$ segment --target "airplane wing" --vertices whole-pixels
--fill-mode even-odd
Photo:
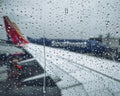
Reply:
[[[21,45],[22,43],[22,46],[25,50],[31,54],[32,54],[33,57],[34,58],[23,61],[21,61],[21,63],[24,62],[35,60],[39,63],[39,66],[42,66],[46,73],[46,76],[50,76],[54,81],[61,91],[61,95],[64,96],[120,96],[120,64],[116,62],[99,58],[81,54],[68,51],[60,49],[53,48],[45,46],[33,44],[29,43],[19,32],[21,31],[19,30],[18,30],[15,24],[13,24],[5,15],[4,20],[5,24],[7,33],[11,37],[14,44],[17,45]],[[33,79],[38,78],[44,78],[44,74],[39,74],[41,75],[33,76],[31,77],[23,80],[23,82]]]

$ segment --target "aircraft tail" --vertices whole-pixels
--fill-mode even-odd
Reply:
[[[10,21],[9,17],[7,16],[2,17],[4,18],[5,29],[6,29],[8,40],[11,41],[16,45],[25,44],[29,43],[29,41],[24,38],[21,32],[18,28],[16,24]]]

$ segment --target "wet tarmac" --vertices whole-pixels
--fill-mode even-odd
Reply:
[[[7,82],[1,82],[0,85],[0,96],[61,96],[61,95],[60,91],[57,86],[50,86],[48,87],[47,85],[46,90],[46,94],[43,93],[43,87],[41,86],[36,86],[32,85],[34,86],[23,85],[19,87],[14,86],[10,87],[10,89],[7,88],[6,83]]]
[[[1,68],[0,71],[0,96],[61,96],[61,92],[60,90],[52,79],[48,76],[46,78],[46,93],[43,93],[43,80],[45,79],[41,78],[34,79],[32,80],[24,81],[25,79],[31,77],[31,76],[35,76],[41,74],[43,74],[44,70],[39,66],[36,60],[35,60],[28,62],[20,64],[24,67],[23,68],[21,72],[21,75],[17,77],[14,78],[8,77],[9,73],[8,70],[10,69],[6,66],[3,67],[2,65],[0,68]]]

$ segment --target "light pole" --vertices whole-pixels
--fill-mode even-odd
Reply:
[[[43,39],[44,51],[44,74],[43,87],[43,92],[44,96],[46,96],[46,56],[45,43],[45,32],[44,30]]]

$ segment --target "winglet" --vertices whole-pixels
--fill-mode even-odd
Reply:
[[[8,16],[4,16],[3,19],[4,17],[4,22],[6,31],[12,42],[16,45],[24,44],[28,44],[29,42],[29,41],[25,39],[20,31],[15,23],[11,22]]]

